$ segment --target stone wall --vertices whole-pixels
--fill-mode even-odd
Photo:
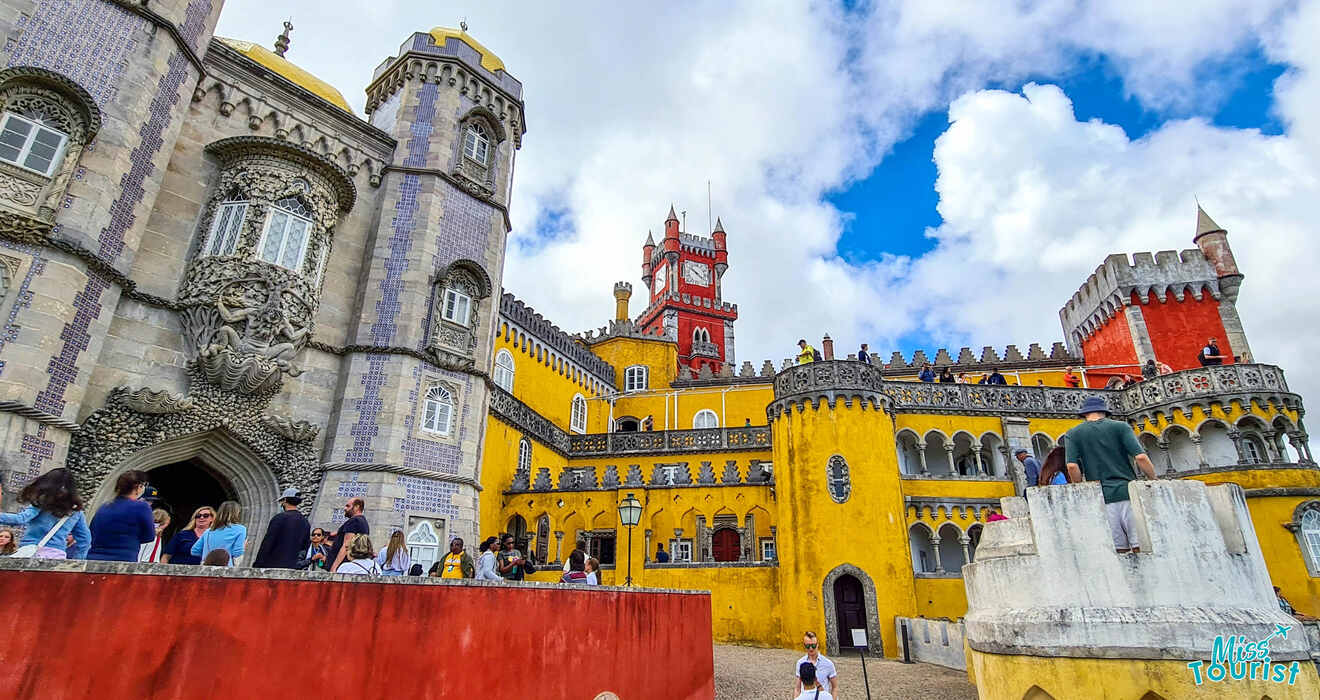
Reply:
[[[896,635],[899,640],[898,657],[921,663],[929,663],[959,670],[966,670],[966,658],[964,646],[965,631],[962,622],[916,618],[895,617]],[[903,647],[904,639],[903,630],[906,625],[906,655]]]

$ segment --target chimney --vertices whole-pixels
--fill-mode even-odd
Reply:
[[[615,321],[626,321],[630,319],[629,310],[629,302],[632,291],[632,287],[630,283],[623,281],[615,283],[613,292],[616,302],[616,306]]]
[[[822,356],[825,361],[829,361],[834,359],[834,348],[833,341],[827,333],[823,338],[822,343]]]

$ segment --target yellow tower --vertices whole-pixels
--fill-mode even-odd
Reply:
[[[784,598],[782,614],[784,642],[796,646],[803,632],[810,629],[824,638],[829,654],[852,648],[851,629],[866,629],[871,654],[894,654],[897,648],[892,617],[915,612],[915,597],[898,464],[894,449],[895,428],[876,368],[854,362],[818,362],[789,368],[775,378],[775,399],[768,411],[772,431],[774,475],[779,507],[780,591],[806,593]]]

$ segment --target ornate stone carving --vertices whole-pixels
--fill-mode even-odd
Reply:
[[[14,173],[8,172],[9,168],[1,168],[0,173],[0,200],[6,200],[18,205],[26,207],[35,206],[41,194],[42,185],[28,180]]]
[[[834,455],[828,460],[826,468],[827,489],[835,503],[844,503],[850,495],[851,491],[850,471],[845,459],[840,455]]]
[[[735,460],[728,460],[725,464],[721,480],[723,484],[731,485],[740,483],[741,477]]]
[[[267,414],[263,414],[261,418],[263,424],[292,442],[311,442],[319,433],[320,427],[306,421],[298,420]]]
[[[552,485],[549,468],[541,466],[538,470],[535,482],[533,486],[533,490],[542,491],[547,491],[551,489]]]
[[[158,391],[147,388],[131,389],[125,385],[112,390],[107,398],[107,404],[118,404],[138,413],[153,415],[162,415],[182,413],[191,410],[195,404],[194,400],[182,394],[177,394],[162,390]]]
[[[619,481],[617,467],[616,465],[607,465],[605,473],[602,480],[602,488],[611,488],[611,489],[619,487]]]
[[[711,461],[702,461],[698,475],[697,483],[704,485],[715,485],[715,476]]]
[[[553,423],[505,391],[493,386],[490,391],[490,412],[516,426],[523,432],[531,435],[543,444],[562,454],[568,454],[570,445],[569,435]]]
[[[278,388],[282,380],[279,366],[272,361],[250,354],[240,354],[233,352],[230,348],[221,346],[212,346],[203,350],[196,359],[194,364],[206,379],[216,386],[230,392],[241,394],[250,394],[270,392]]]

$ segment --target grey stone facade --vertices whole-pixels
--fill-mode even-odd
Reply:
[[[368,91],[369,122],[352,114],[294,71],[275,70],[244,54],[241,43],[211,37],[223,0],[158,0],[149,5],[105,0],[0,0],[0,110],[48,122],[69,137],[58,168],[46,175],[0,161],[0,483],[8,496],[46,469],[69,465],[94,505],[108,496],[108,483],[125,470],[198,462],[244,505],[254,541],[261,536],[279,490],[293,485],[303,491],[315,525],[335,526],[345,497],[364,497],[374,533],[427,521],[441,534],[475,538],[481,440],[489,407],[488,370],[498,314],[514,153],[524,133],[520,83],[503,70],[487,71],[478,52],[460,38],[417,33],[378,67]],[[479,162],[462,147],[469,129],[488,139]],[[449,404],[443,424],[427,407]],[[442,307],[451,289],[468,301]]]

